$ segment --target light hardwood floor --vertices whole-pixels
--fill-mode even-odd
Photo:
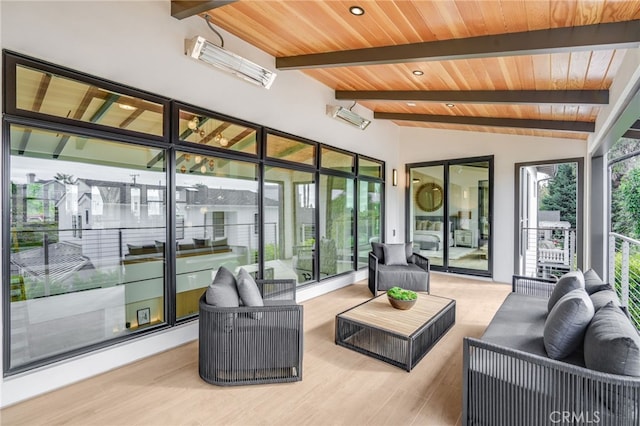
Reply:
[[[480,336],[509,291],[511,286],[432,273],[432,294],[456,299],[456,324],[410,373],[382,362],[336,345],[334,341],[334,315],[368,299],[371,295],[363,281],[304,303],[304,351],[303,380],[296,383],[234,387],[219,387],[207,384],[198,377],[197,342],[191,343],[22,403],[0,410],[0,417],[2,425],[228,425],[461,425],[462,359],[462,337],[467,336]]]

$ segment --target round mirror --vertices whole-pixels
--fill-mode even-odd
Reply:
[[[443,191],[441,186],[432,182],[428,182],[419,187],[416,193],[416,203],[424,212],[432,212],[438,210],[443,204]]]

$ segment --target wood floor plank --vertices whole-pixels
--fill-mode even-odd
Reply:
[[[2,410],[0,416],[3,425],[142,425],[328,425],[461,425],[462,341],[463,336],[480,336],[510,290],[511,286],[447,275],[433,273],[431,282],[432,294],[456,300],[456,323],[410,373],[380,361],[334,344],[335,315],[368,299],[371,295],[364,281],[305,302],[305,321],[303,380],[295,383],[233,387],[219,387],[207,384],[198,377],[198,343],[193,342]]]

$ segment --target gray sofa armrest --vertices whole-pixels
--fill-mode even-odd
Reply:
[[[488,424],[515,424],[545,425],[554,423],[563,413],[567,412],[589,417],[592,423],[602,425],[638,424],[640,420],[640,378],[603,373],[556,360],[504,347],[466,336],[463,341],[463,425]],[[578,423],[588,423],[584,419]]]
[[[297,288],[296,281],[292,279],[275,279],[267,280],[263,279],[261,280],[256,280],[256,283],[264,300],[292,300],[295,304],[296,296],[296,290]]]
[[[547,279],[543,278],[529,277],[514,275],[512,279],[512,291],[516,293],[544,297],[548,297],[550,296],[557,281],[556,279]]]
[[[369,252],[368,259],[368,268],[369,272],[368,281],[368,286],[371,292],[374,296],[377,295],[378,281],[378,269],[379,259],[372,253],[374,252]]]
[[[416,264],[416,265],[427,272],[430,272],[430,260],[427,258],[417,253],[413,253],[409,259],[410,263]]]

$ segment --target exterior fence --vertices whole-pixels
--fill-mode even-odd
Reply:
[[[640,241],[615,233],[609,233],[609,252],[608,275],[610,284],[614,287],[620,298],[622,303],[627,309],[633,323],[640,331]]]

